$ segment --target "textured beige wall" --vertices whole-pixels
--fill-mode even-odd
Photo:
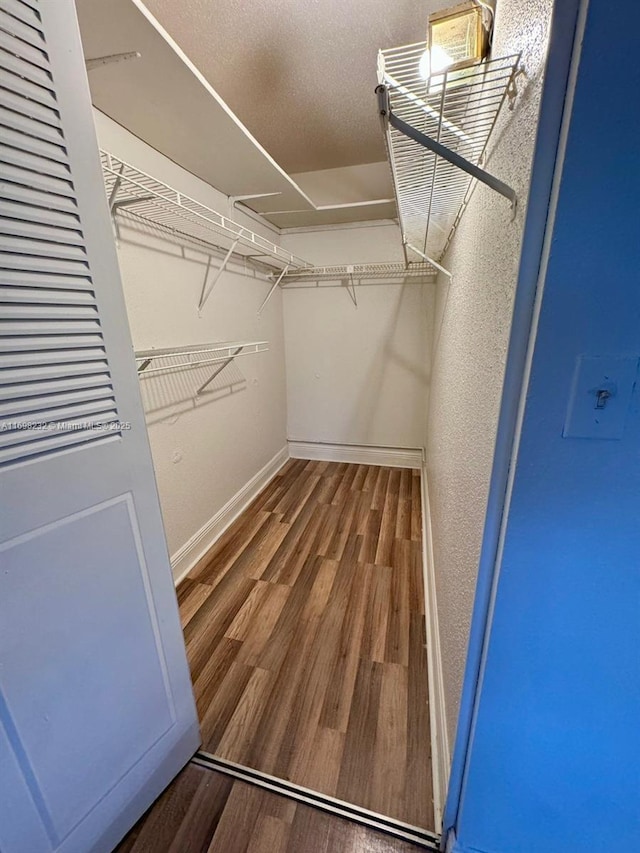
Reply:
[[[517,189],[518,209],[514,220],[507,201],[484,186],[478,184],[443,263],[454,274],[451,284],[444,277],[438,282],[431,391],[426,440],[439,622],[449,737],[452,744],[457,719],[502,386],[539,105],[552,0],[498,0],[493,56],[499,56],[521,51],[528,78],[518,78],[520,92],[513,112],[504,107],[490,144],[486,168]]]
[[[343,286],[283,290],[287,383],[288,435],[291,440],[401,447],[422,447],[429,380],[435,282],[423,284],[379,284],[357,287],[357,308]],[[402,261],[401,235],[395,223],[359,226],[285,234],[282,243],[284,247],[317,264],[376,263]]]

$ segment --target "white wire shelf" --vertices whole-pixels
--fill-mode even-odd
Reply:
[[[282,278],[282,285],[286,286],[290,283],[313,283],[323,281],[339,281],[350,279],[360,282],[377,281],[403,281],[409,278],[425,279],[434,278],[437,274],[437,269],[428,263],[370,263],[364,264],[307,267],[287,271]]]
[[[109,205],[113,214],[126,211],[127,215],[198,243],[204,248],[208,247],[217,252],[221,250],[268,265],[277,270],[309,266],[308,262],[284,249],[275,243],[156,179],[105,151],[101,151],[102,168]]]
[[[189,345],[182,347],[158,348],[136,351],[135,356],[138,374],[142,378],[164,373],[215,365],[210,376],[195,392],[199,395],[230,362],[239,357],[268,351],[270,345],[265,341],[235,341]]]
[[[460,69],[435,74],[425,81],[420,74],[419,62],[427,46],[423,43],[380,51],[378,61],[379,81],[388,89],[388,103],[393,114],[405,123],[475,166],[480,166],[499,112],[507,96],[513,96],[520,54],[488,60]],[[404,246],[416,248],[430,259],[441,260],[459,220],[474,179],[471,175],[398,130],[385,121],[385,134]]]

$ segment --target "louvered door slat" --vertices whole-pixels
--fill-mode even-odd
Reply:
[[[4,399],[13,400],[31,397],[37,399],[44,395],[50,395],[58,393],[64,393],[85,388],[94,388],[98,387],[106,389],[105,394],[112,393],[109,375],[106,373],[101,374],[64,377],[47,381],[34,381],[20,385],[12,385],[3,387],[2,394]]]
[[[35,84],[46,88],[51,89],[52,83],[51,77],[44,68],[39,65],[32,62],[26,62],[21,58],[5,49],[4,45],[0,41],[0,68],[7,71],[17,74]]]
[[[46,53],[43,49],[34,47],[13,37],[7,31],[0,29],[0,48],[18,57],[28,63],[37,66],[48,72],[49,66]]]
[[[58,422],[67,420],[76,421],[80,418],[85,418],[100,415],[101,420],[112,420],[116,414],[115,405],[113,398],[105,398],[92,401],[85,401],[71,406],[60,406],[48,409],[38,409],[30,413],[28,423],[37,423],[41,425],[50,423],[54,425]],[[16,422],[13,418],[0,416],[0,432],[12,433],[6,438],[17,439],[11,443],[19,443],[20,432],[24,436],[21,424],[26,422]],[[55,429],[55,425],[50,431],[52,434]]]
[[[41,23],[39,14],[34,6],[21,0],[2,0],[2,5],[4,10],[17,19],[28,26],[36,29],[37,36],[43,41],[41,33]]]
[[[104,348],[97,347],[84,349],[68,349],[52,350],[46,353],[38,352],[27,353],[19,352],[3,355],[3,368],[26,367],[49,364],[62,364],[66,362],[75,362],[82,358],[83,363],[88,363],[102,361],[106,359]]]
[[[66,151],[62,145],[33,137],[12,128],[4,125],[0,121],[0,136],[5,144],[18,150],[33,154],[64,165],[68,172]]]
[[[2,102],[9,109],[46,124],[58,129],[60,128],[59,116],[57,111],[38,102],[15,92],[8,86],[4,86],[4,77],[9,75],[3,75],[0,81],[0,85],[2,89]]]
[[[28,415],[33,416],[35,412],[49,413],[47,417],[51,417],[51,411],[61,407],[77,406],[81,407],[89,401],[103,405],[101,401],[110,401],[113,405],[113,398],[110,394],[109,388],[98,386],[72,391],[67,391],[51,394],[42,394],[36,398],[19,398],[15,400],[0,400],[0,418],[7,419],[11,415]]]
[[[28,287],[48,289],[77,290],[92,290],[92,284],[88,275],[74,277],[41,271],[9,269],[5,267],[2,271],[2,280],[4,284],[19,287]]]
[[[37,321],[6,321],[0,318],[0,336],[24,338],[33,335],[39,336],[48,335],[61,335],[92,334],[99,333],[99,323],[95,320],[91,321],[85,320],[72,320],[64,318],[59,320],[49,319],[41,319]]]
[[[38,83],[34,83],[28,78],[21,75],[20,70],[17,72],[10,68],[6,67],[2,60],[3,54],[0,54],[0,70],[2,74],[2,86],[12,92],[19,96],[35,102],[56,113],[57,115],[57,107],[54,95],[51,89]],[[19,60],[15,60],[18,67],[28,65]]]
[[[79,217],[75,214],[58,211],[10,201],[4,201],[2,211],[9,219],[20,221],[35,229],[42,225],[65,229],[81,235]]]
[[[92,374],[99,374],[106,369],[106,361],[96,362],[77,360],[71,362],[51,365],[41,364],[37,366],[37,375],[41,380],[81,376]],[[12,386],[33,381],[34,375],[34,367],[30,365],[26,367],[7,367],[0,371],[0,386]],[[81,359],[81,352],[77,356]]]
[[[57,430],[53,438],[48,437],[44,438],[38,436],[37,432],[33,433],[34,437],[14,446],[3,447],[0,432],[0,465],[10,464],[18,460],[27,460],[37,455],[42,455],[68,449],[74,445],[90,443],[116,436],[119,432],[105,427],[98,429],[90,429],[80,428],[72,430]]]
[[[26,204],[48,208],[62,212],[75,213],[76,207],[73,198],[65,197],[61,195],[55,195],[23,185],[9,182],[5,180],[0,180],[0,199],[17,202],[21,202]],[[5,170],[2,167],[0,174]]]
[[[42,257],[34,255],[15,255],[3,252],[0,256],[0,268],[12,269],[30,271],[39,271],[81,276],[86,275],[87,270],[87,266],[85,262],[67,260],[58,258]]]
[[[16,0],[23,5],[28,7],[34,11],[37,15],[38,27],[41,28],[42,24],[38,4],[40,0]]]
[[[31,413],[28,421],[16,421],[12,419],[0,420],[0,431],[3,435],[2,445],[6,449],[20,445],[31,445],[54,436],[59,436],[83,429],[85,418],[89,418],[95,423],[106,424],[115,420],[117,413],[113,404],[107,400],[100,404],[95,403],[91,406],[72,407],[47,413]]]
[[[84,241],[81,232],[74,230],[30,222],[25,220],[0,218],[0,233],[17,237],[29,237],[35,240],[83,247]],[[9,204],[4,209],[7,213]]]
[[[41,21],[39,12],[38,8],[38,4],[39,0],[19,0],[23,5],[27,6],[36,12],[38,17],[38,21]]]
[[[8,163],[3,162],[1,167],[4,179],[31,188],[44,191],[49,194],[62,196],[73,199],[75,195],[71,182],[68,178],[59,178],[46,174],[45,170],[48,162],[43,159],[42,164],[43,172],[38,172]]]
[[[0,283],[0,303],[30,303],[44,305],[88,305],[95,308],[94,299],[92,292],[72,290],[46,290],[39,288],[25,288],[10,287]]]
[[[31,304],[7,303],[2,308],[3,321],[8,320],[34,321],[43,320],[47,322],[58,318],[65,319],[69,318],[74,321],[90,320],[97,317],[97,311],[94,303],[83,306],[73,306],[38,303]]]
[[[69,182],[69,177],[68,169],[63,163],[48,159],[39,154],[36,155],[22,149],[0,143],[0,160],[7,164],[39,174],[60,178]]]
[[[37,48],[44,49],[45,45],[43,37],[41,32],[33,26],[20,20],[21,7],[13,0],[3,0],[3,6],[0,10],[0,28],[11,34],[15,34],[19,40],[23,41]],[[16,14],[9,14],[9,8],[12,8]]]
[[[0,260],[0,267],[5,266],[3,262],[4,258],[19,258],[25,256],[37,256],[42,258],[59,259],[74,263],[79,261],[86,270],[86,253],[82,245],[78,245],[76,240],[70,243],[58,242],[53,242],[37,239],[34,234],[33,238],[14,235],[6,235],[0,234],[0,253],[5,253]],[[15,252],[20,254],[11,254]]]
[[[0,125],[14,129],[25,134],[34,139],[41,139],[56,144],[61,144],[62,138],[59,127],[42,122],[23,112],[18,112],[14,109],[7,109],[3,103],[0,107]]]
[[[72,345],[78,348],[89,348],[102,345],[101,335],[97,327],[95,334],[77,334],[64,336],[60,335],[43,335],[33,334],[27,338],[5,335],[4,339],[0,336],[0,354],[20,352],[43,351],[62,349]]]

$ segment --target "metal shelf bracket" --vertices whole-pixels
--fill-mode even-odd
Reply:
[[[207,289],[207,279],[211,264],[211,256],[208,257],[201,293],[198,305],[198,313],[199,317],[210,295],[225,269],[240,240],[235,240],[227,252],[222,262],[216,271],[215,276]]]
[[[348,277],[345,281],[348,293],[356,308],[358,307],[357,298],[353,274],[354,269],[352,265],[347,266]]]
[[[231,362],[235,357],[241,353],[243,347],[241,345],[235,349],[229,357],[220,363],[211,375],[197,390],[196,395],[199,396],[206,388]]]
[[[271,298],[276,289],[280,284],[289,269],[289,265],[286,265],[283,269],[279,274],[257,312],[259,318],[263,310]]]
[[[450,280],[452,277],[452,273],[440,264],[412,245],[405,241],[404,246],[416,254],[440,272],[447,276]]]

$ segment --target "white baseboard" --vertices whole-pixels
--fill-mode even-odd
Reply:
[[[432,762],[435,826],[437,832],[442,832],[442,822],[450,769],[450,754],[446,714],[438,613],[437,608],[435,571],[428,484],[426,466],[422,465],[422,492],[423,558],[426,616],[427,652],[429,675],[429,697],[432,752]]]
[[[301,441],[289,440],[288,444],[290,458],[305,459],[322,461],[343,462],[359,464],[421,469],[423,461],[423,453],[422,448],[403,448]]]
[[[231,524],[259,493],[275,476],[290,457],[286,447],[281,450],[253,477],[199,530],[171,557],[171,564],[176,585],[184,578]]]

